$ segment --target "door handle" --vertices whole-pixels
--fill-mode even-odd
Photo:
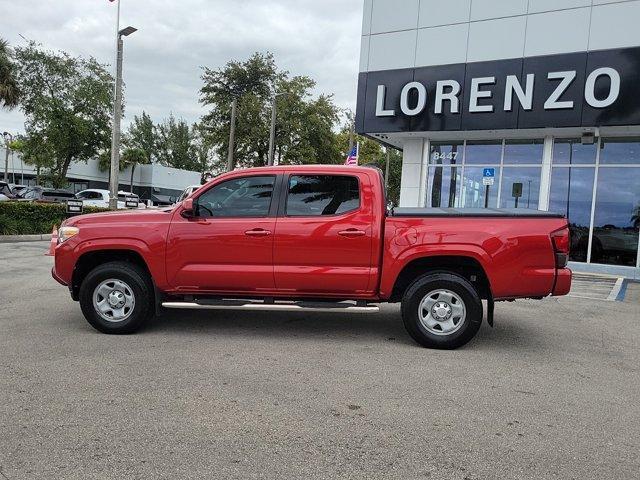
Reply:
[[[258,237],[262,237],[270,235],[271,233],[270,231],[259,228],[256,228],[251,230],[245,231],[245,235],[250,236]]]
[[[349,238],[361,237],[366,235],[366,231],[358,230],[354,228],[349,228],[349,229],[341,231],[338,232],[338,235]]]

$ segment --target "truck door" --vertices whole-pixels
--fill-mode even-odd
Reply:
[[[271,205],[277,177],[273,175],[254,175],[235,178],[221,182],[194,197],[194,218],[183,218],[178,214],[174,215],[168,235],[166,261],[168,282],[174,288],[191,291],[255,293],[274,291],[273,262],[273,251],[276,205]]]
[[[367,177],[361,174],[344,175],[310,174],[291,174],[285,176],[276,229],[274,249],[274,272],[277,291],[291,294],[348,295],[367,294],[374,286],[369,287],[372,263],[373,207],[371,198],[363,198],[362,182]]]

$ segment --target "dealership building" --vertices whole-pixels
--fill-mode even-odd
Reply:
[[[565,213],[572,227],[572,261],[580,268],[640,277],[639,233],[640,216],[640,1],[584,0],[365,0],[362,35],[356,123],[357,131],[403,150],[400,205],[415,207],[471,207],[530,208]]]

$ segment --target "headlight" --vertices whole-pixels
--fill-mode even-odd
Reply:
[[[79,228],[70,226],[64,226],[59,228],[58,233],[58,243],[61,243],[78,234],[79,232]]]

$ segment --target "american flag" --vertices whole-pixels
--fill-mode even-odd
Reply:
[[[345,162],[345,165],[358,165],[359,155],[359,143],[357,143],[353,148],[349,154]]]

